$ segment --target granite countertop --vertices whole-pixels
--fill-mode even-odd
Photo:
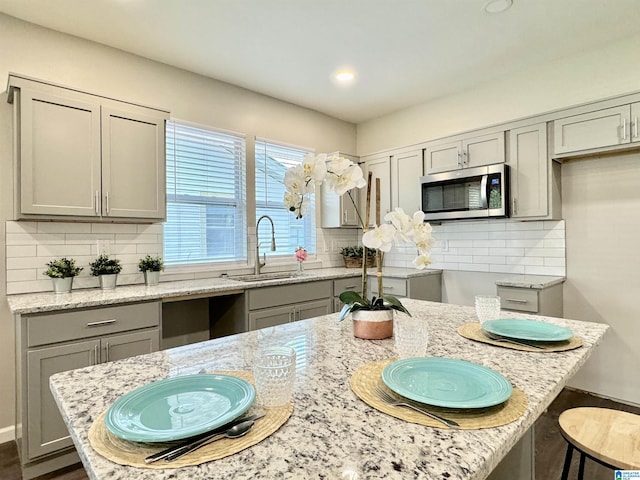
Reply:
[[[522,352],[475,342],[459,336],[455,329],[460,325],[475,320],[474,308],[406,299],[403,303],[415,317],[428,321],[430,330],[428,355],[456,358],[478,363],[498,371],[528,396],[526,413],[514,422],[500,427],[477,430],[450,430],[427,427],[405,422],[377,411],[360,400],[349,388],[349,379],[356,369],[365,363],[394,357],[393,339],[370,341],[353,338],[351,321],[336,323],[337,313],[287,324],[53,375],[49,383],[90,479],[237,479],[356,478],[346,472],[350,469],[362,479],[435,479],[484,480],[519,439],[525,434],[590,355],[608,327],[603,324],[529,315],[522,316],[567,326],[583,339],[584,347],[560,353]],[[89,445],[87,433],[92,421],[124,393],[155,380],[179,373],[224,370],[251,370],[252,353],[259,344],[268,343],[290,343],[296,346],[299,361],[292,416],[279,430],[258,444],[234,455],[196,467],[159,470],[141,469],[117,465],[97,454]]]
[[[495,281],[496,285],[500,286],[511,287],[537,289],[542,289],[550,287],[554,285],[563,283],[566,279],[565,277],[534,275],[514,275]]]
[[[190,280],[163,282],[154,286],[147,286],[143,284],[118,286],[114,290],[89,289],[75,290],[67,294],[57,294],[50,292],[14,295],[6,296],[12,314],[24,314],[127,303],[207,294],[212,296],[239,293],[248,289],[268,286],[310,282],[320,280],[357,276],[361,274],[361,269],[339,268],[324,268],[320,269],[306,270],[302,276],[294,276],[292,271],[286,278],[269,278],[252,281],[239,281],[232,276]],[[422,269],[424,270],[384,267],[383,276],[407,278],[423,275],[440,274],[441,270]],[[266,277],[277,272],[265,273]]]

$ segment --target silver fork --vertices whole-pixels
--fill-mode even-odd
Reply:
[[[459,424],[452,420],[443,417],[409,403],[403,401],[395,397],[380,385],[376,385],[376,392],[379,398],[386,403],[395,406],[402,406],[410,408],[431,418],[444,424],[451,428],[459,428]]]
[[[493,340],[498,342],[502,342],[509,343],[521,346],[530,347],[536,349],[544,349],[544,347],[530,343],[522,341],[514,340],[510,338],[497,335],[489,332],[485,332],[488,337]]]

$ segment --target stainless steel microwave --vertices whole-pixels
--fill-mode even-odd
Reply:
[[[510,214],[508,210],[509,200],[509,167],[505,164],[495,164],[486,166],[467,168],[454,171],[428,175],[420,177],[421,201],[422,209],[425,214],[425,220],[447,220],[494,217],[506,217]]]

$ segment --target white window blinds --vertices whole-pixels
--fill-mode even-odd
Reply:
[[[169,265],[214,262],[247,261],[246,235],[246,168],[245,139],[243,135],[228,133],[176,121],[168,121],[166,128],[167,218],[164,228],[164,260]]]
[[[310,196],[311,203],[308,208],[307,213],[302,219],[296,219],[294,215],[285,208],[284,203],[285,186],[283,182],[285,171],[291,166],[301,162],[310,150],[298,147],[286,146],[278,144],[257,138],[255,146],[256,180],[256,218],[267,214],[274,220],[277,247],[275,252],[271,252],[269,248],[261,248],[261,254],[265,253],[269,256],[288,255],[294,256],[295,247],[302,246],[310,253],[316,253],[314,195]],[[265,225],[269,222],[262,222],[258,234],[260,242],[265,243],[270,237]]]

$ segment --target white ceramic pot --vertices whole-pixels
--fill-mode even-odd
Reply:
[[[75,277],[66,277],[62,278],[51,278],[53,285],[53,291],[56,293],[67,293],[71,292],[72,288],[73,278]]]
[[[150,286],[159,284],[160,272],[158,271],[146,271],[144,272],[145,284],[149,286]]]
[[[390,308],[385,310],[358,310],[352,313],[354,336],[358,338],[369,339],[381,339],[390,338],[393,334],[393,316],[394,311]]]
[[[117,282],[117,274],[108,274],[104,275],[99,275],[100,288],[103,290],[108,290],[115,289]]]

